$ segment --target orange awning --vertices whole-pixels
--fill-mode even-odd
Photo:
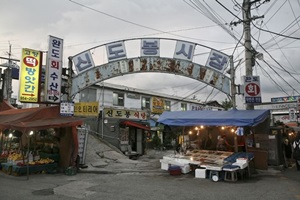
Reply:
[[[147,126],[137,122],[126,120],[127,121],[122,121],[121,124],[128,126],[132,126],[138,128],[146,130],[150,130],[149,131],[151,130],[150,127]]]

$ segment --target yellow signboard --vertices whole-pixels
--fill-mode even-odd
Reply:
[[[162,114],[164,111],[164,100],[163,98],[153,97],[152,98],[152,113]]]
[[[80,103],[75,103],[74,108],[74,116],[82,116],[97,117],[99,113],[99,107],[98,109],[99,103],[97,102],[78,102]]]
[[[19,101],[22,102],[38,102],[39,98],[39,79],[40,73],[41,59],[42,53],[39,51],[24,48],[23,50],[22,48],[22,58],[21,63],[20,78],[19,97]]]
[[[125,109],[109,108],[105,108],[104,111],[104,117],[107,118],[113,118],[128,119],[132,119],[147,120],[147,113],[144,111],[140,111]]]

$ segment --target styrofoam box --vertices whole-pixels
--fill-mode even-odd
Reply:
[[[234,163],[232,163],[232,165],[236,165],[240,167],[240,169],[243,169],[247,167],[248,165],[247,161],[246,163],[236,162]]]
[[[161,165],[161,169],[164,170],[168,170],[169,168],[169,163],[168,162],[163,160],[164,159],[160,159]]]
[[[195,169],[195,178],[206,178],[206,169]]]
[[[236,161],[238,163],[243,163],[241,164],[246,163],[248,162],[248,159],[244,158],[237,158]]]
[[[181,167],[181,171],[184,175],[185,174],[190,172],[190,166],[189,165],[185,165]]]

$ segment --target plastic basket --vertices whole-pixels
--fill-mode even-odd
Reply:
[[[68,167],[67,169],[66,167],[65,174],[70,176],[78,174],[77,173],[77,168],[75,167]]]

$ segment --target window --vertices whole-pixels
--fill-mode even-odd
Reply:
[[[150,109],[150,97],[142,97],[142,107],[141,105],[142,109]]]
[[[124,106],[124,93],[122,93],[114,92],[113,95],[113,105],[116,106]]]
[[[169,101],[165,100],[164,105],[164,110],[167,111],[171,111],[171,101]]]
[[[185,103],[181,103],[181,111],[187,111],[187,104]]]
[[[91,88],[87,88],[83,90],[80,93],[80,101],[83,102],[91,102],[96,101],[97,91],[96,89]]]

